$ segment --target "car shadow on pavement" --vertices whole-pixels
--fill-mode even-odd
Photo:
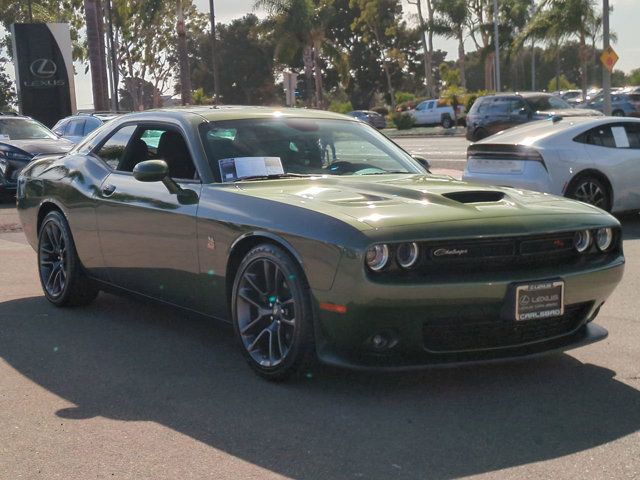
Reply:
[[[203,318],[102,293],[91,307],[61,310],[50,306],[41,296],[0,303],[0,356],[16,370],[49,391],[77,405],[50,414],[77,421],[98,416],[125,421],[151,420],[251,463],[292,478],[454,478],[555,458],[601,445],[640,430],[640,392],[616,379],[613,370],[579,362],[569,355],[559,355],[531,362],[406,373],[367,374],[322,368],[297,383],[275,384],[259,379],[249,370],[235,344],[231,329]]]

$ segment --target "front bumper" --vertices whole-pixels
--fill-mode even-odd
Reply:
[[[318,357],[323,363],[350,368],[403,369],[442,366],[523,358],[567,350],[598,341],[606,337],[606,330],[592,323],[602,305],[622,278],[625,259],[620,255],[587,270],[561,272],[553,268],[539,269],[534,272],[496,272],[471,276],[463,282],[419,284],[379,284],[366,279],[355,280],[351,275],[339,273],[330,292],[313,291],[317,308],[316,343]],[[506,320],[503,314],[510,288],[515,283],[542,280],[561,277],[565,284],[565,307],[572,317],[558,317],[557,329],[552,318],[543,325],[537,320],[526,321],[527,327],[520,331],[525,323]],[[432,333],[434,324],[445,327],[450,334],[444,343]],[[322,303],[346,305],[347,313],[338,313],[319,308]],[[389,340],[385,349],[375,348],[373,338],[380,334]],[[467,325],[477,328],[480,323],[485,330],[479,330],[477,346],[472,342],[477,330],[466,330]],[[480,337],[488,330],[495,338],[488,340]],[[455,337],[466,335],[465,340]],[[546,330],[538,331],[538,325]]]

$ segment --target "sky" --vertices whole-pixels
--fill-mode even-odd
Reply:
[[[638,20],[640,16],[640,0],[610,0],[610,4],[614,9],[610,18],[610,25],[611,31],[617,33],[618,39],[613,45],[620,58],[615,68],[628,72],[635,68],[640,68],[640,43],[638,39],[638,34],[634,30],[638,28]],[[216,22],[227,23],[248,13],[254,12],[259,16],[264,16],[264,12],[253,8],[254,0],[215,0]],[[78,109],[87,109],[92,107],[92,102],[90,78],[88,74],[84,74],[84,67],[77,64],[76,69],[79,73],[75,80]],[[433,41],[435,48],[447,51],[449,60],[457,59],[457,49],[455,40],[437,38]],[[415,16],[415,6],[410,5],[403,0],[403,9],[411,22]],[[196,6],[203,12],[209,12],[209,0],[195,0]],[[470,40],[466,43],[468,49],[473,50],[473,46]]]

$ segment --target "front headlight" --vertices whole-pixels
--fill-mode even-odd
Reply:
[[[409,243],[400,244],[397,249],[396,254],[396,259],[398,263],[401,267],[406,269],[410,268],[415,265],[418,259],[419,255],[419,248],[417,243],[413,242]]]
[[[613,232],[611,228],[601,228],[596,230],[595,237],[596,245],[599,250],[604,252],[610,248],[613,242]]]
[[[380,245],[375,245],[369,248],[366,253],[366,263],[369,268],[374,271],[379,271],[383,269],[387,264],[389,259],[389,247],[385,244],[378,244]]]
[[[584,230],[582,231],[577,231],[574,236],[574,246],[577,252],[582,253],[586,252],[589,248],[591,244],[591,234],[589,230]]]
[[[0,159],[0,173],[2,176],[6,176],[6,172],[8,167],[8,162],[5,160],[1,158]]]

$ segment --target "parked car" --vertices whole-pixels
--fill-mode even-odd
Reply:
[[[536,120],[545,119],[557,115],[565,117],[574,116],[586,116],[603,115],[596,110],[576,109],[560,98],[552,94],[532,92],[527,93],[505,93],[489,95],[478,98],[473,104],[466,118],[467,126],[466,139],[473,141],[477,141],[511,127]]]
[[[382,129],[386,127],[386,121],[384,116],[374,111],[362,110],[357,110],[346,113],[350,116],[369,124],[375,128]]]
[[[96,131],[64,157],[45,157],[30,164],[19,177],[17,208],[28,240],[38,254],[38,270],[45,297],[56,306],[91,303],[101,289],[131,292],[231,322],[242,354],[257,373],[269,379],[281,379],[306,370],[316,357],[325,363],[346,367],[399,368],[533,356],[572,348],[603,339],[607,331],[591,322],[622,277],[624,261],[619,221],[598,208],[567,199],[497,187],[484,187],[428,174],[418,162],[383,135],[349,116],[311,110],[241,107],[193,108],[135,113],[116,120]],[[144,139],[160,137],[157,147]]]
[[[414,118],[415,125],[419,126],[432,125],[441,125],[445,128],[450,128],[454,126],[454,120],[456,117],[453,108],[449,105],[441,104],[439,100],[434,99],[430,100],[426,100],[420,103],[414,108],[405,112]]]
[[[58,137],[44,125],[28,117],[9,114],[0,114],[0,193],[15,191],[18,174],[36,155],[47,154],[63,154],[70,150],[73,145],[69,142]]]
[[[90,133],[99,127],[120,115],[122,113],[102,112],[95,113],[79,113],[75,115],[64,118],[57,122],[52,129],[57,135],[70,141],[75,144],[80,141]]]
[[[627,116],[640,117],[640,93],[636,93],[616,92],[611,95],[611,99],[612,115],[622,117]],[[587,108],[603,112],[604,108],[604,96],[600,94],[592,100],[587,102],[579,108]]]
[[[561,90],[563,91],[554,92],[553,94],[564,100],[572,106],[578,104],[583,101],[582,90]]]
[[[622,119],[614,117],[595,117],[541,121],[508,130],[469,146],[463,179],[477,183],[501,185],[561,195],[592,204],[608,211],[617,212],[640,209],[640,119]]]

